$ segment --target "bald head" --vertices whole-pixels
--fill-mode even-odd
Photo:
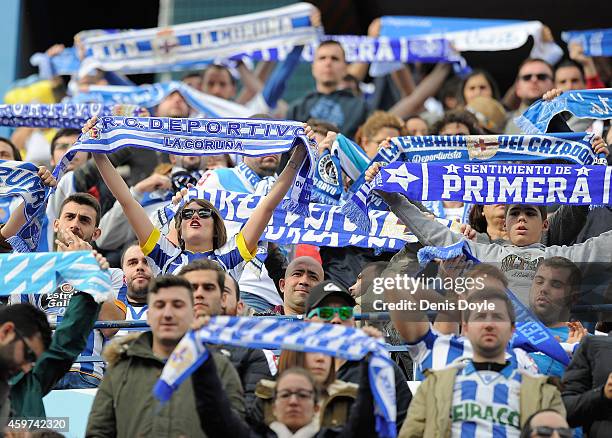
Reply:
[[[290,315],[294,314],[299,315],[303,314],[305,310],[305,303],[311,288],[322,281],[324,277],[323,269],[320,263],[311,257],[305,256],[298,257],[292,261],[286,269],[285,278],[280,280],[279,284],[284,298],[284,308],[285,314]]]

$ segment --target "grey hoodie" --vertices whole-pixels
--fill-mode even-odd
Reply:
[[[608,231],[583,243],[570,246],[546,246],[539,242],[528,246],[520,247],[510,244],[488,244],[468,241],[469,248],[474,256],[482,262],[495,263],[507,276],[510,288],[524,304],[528,305],[530,287],[539,263],[542,259],[557,256],[564,257],[576,263],[582,268],[588,263],[597,262],[605,264],[605,268],[608,272],[612,271],[612,231]],[[423,246],[445,246],[453,244],[462,240],[463,236],[453,232],[443,225],[426,217],[402,195],[377,191],[389,206],[390,209],[418,239]]]

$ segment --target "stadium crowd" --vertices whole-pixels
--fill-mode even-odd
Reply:
[[[401,437],[606,437],[612,422],[612,348],[610,316],[595,307],[611,303],[612,217],[610,206],[473,203],[412,199],[398,193],[375,191],[398,225],[416,237],[398,251],[375,247],[275,243],[266,239],[266,230],[308,156],[306,143],[280,155],[176,155],[130,146],[111,153],[77,152],[59,182],[51,172],[74,143],[99,128],[99,118],[94,116],[79,129],[15,128],[10,138],[0,138],[0,160],[34,162],[42,184],[55,190],[47,202],[41,252],[92,251],[101,269],[110,272],[113,296],[102,303],[69,282],[57,281],[55,291],[10,293],[0,309],[0,420],[7,436],[20,436],[15,419],[46,417],[43,397],[53,390],[97,388],[86,429],[86,437],[134,436],[193,437],[378,437],[377,401],[369,368],[373,355],[357,361],[307,350],[298,345],[281,351],[236,344],[207,344],[209,354],[161,405],[152,392],[177,346],[187,334],[206,328],[216,317],[273,318],[355,327],[392,349],[396,415],[394,435]],[[318,151],[317,170],[345,144],[358,147],[360,156],[353,164],[370,184],[386,166],[374,159],[398,137],[523,135],[513,120],[538,100],[553,101],[566,91],[604,88],[612,82],[609,59],[588,57],[581,45],[573,42],[555,64],[533,56],[514,66],[516,81],[503,96],[493,75],[481,68],[455,73],[450,63],[403,65],[401,69],[372,80],[366,63],[347,63],[343,44],[327,39],[316,46],[312,61],[313,90],[293,103],[281,99],[298,60],[290,54],[283,61],[216,63],[184,75],[182,82],[193,90],[247,107],[255,120],[297,120]],[[563,113],[553,116],[547,132],[588,132],[593,153],[609,160],[610,122]],[[190,188],[211,192],[222,190],[261,197],[241,224],[227,220],[212,200],[189,197]],[[0,197],[0,252],[14,253],[10,241],[28,220],[21,197]],[[517,326],[525,323],[517,301],[540,322],[567,360],[513,340]],[[197,113],[179,89],[166,95],[150,112],[157,118],[190,118]],[[62,92],[65,77],[53,77],[56,95],[109,84],[108,72],[97,70],[92,75],[71,78],[71,86]],[[396,276],[445,280],[462,287],[431,287],[423,283],[407,294],[396,285],[375,292],[375,287]],[[422,267],[417,252],[424,247],[464,244],[468,254],[437,258]],[[338,204],[346,200],[356,179],[342,170],[335,176],[341,192]],[[169,224],[159,218],[165,206],[175,207],[177,213]],[[116,324],[101,325],[103,321],[147,322],[147,328]],[[374,317],[382,299],[390,317],[385,321]],[[369,26],[368,37],[377,38],[381,31],[379,18]],[[38,429],[27,436],[62,436],[59,432]],[[46,52],[51,58],[66,48],[56,45]],[[311,26],[322,25],[317,11],[310,16]],[[553,41],[550,29],[543,27],[543,39]],[[561,159],[548,159],[546,166],[563,165]],[[590,307],[589,313],[578,312],[575,306]]]

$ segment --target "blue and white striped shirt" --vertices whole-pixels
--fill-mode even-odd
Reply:
[[[193,253],[177,247],[173,244],[157,229],[153,229],[146,243],[142,247],[143,254],[147,257],[148,262],[153,272],[153,276],[157,276],[161,274],[177,274],[183,266],[196,259],[205,258],[213,260],[220,264],[222,268],[232,275],[234,279],[239,279],[245,264],[251,260],[255,260],[256,252],[250,253],[247,248],[243,235],[239,233],[226,242],[222,247],[209,252]]]
[[[473,353],[471,343],[467,338],[453,334],[443,334],[435,330],[430,323],[430,329],[421,339],[414,343],[408,343],[408,351],[415,365],[415,380],[421,381],[425,379],[424,370],[439,370],[449,365],[459,358],[472,358]],[[538,369],[535,363],[524,350],[516,348],[512,350],[512,354],[508,353],[508,358],[517,364],[519,368],[526,370],[531,374],[538,374]]]
[[[509,364],[499,372],[482,370],[477,370],[472,361],[467,361],[462,370],[458,371],[454,384],[451,411],[451,438],[508,438],[520,436],[520,391],[522,376],[513,364]]]

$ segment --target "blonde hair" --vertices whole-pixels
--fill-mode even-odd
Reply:
[[[366,138],[370,140],[383,128],[390,128],[397,129],[401,135],[405,135],[405,129],[403,121],[399,117],[384,111],[375,111],[365,122],[364,124],[360,126],[355,135],[355,140],[360,146]]]

